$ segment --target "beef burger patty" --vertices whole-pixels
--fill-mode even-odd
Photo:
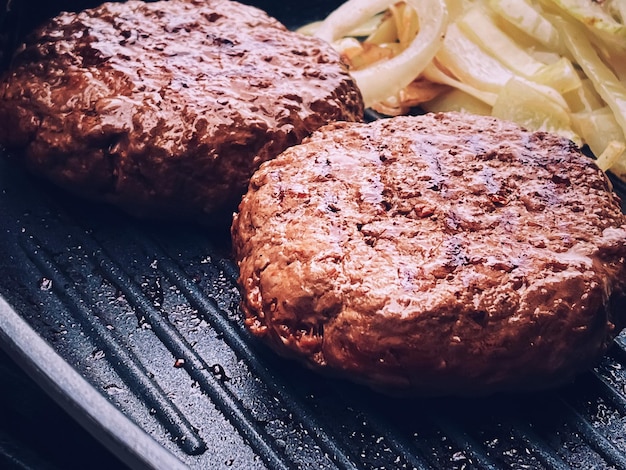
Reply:
[[[527,131],[515,125],[492,118],[449,113],[382,120],[371,123],[336,123],[324,127],[261,168],[253,177],[232,224],[232,233],[247,326],[282,355],[296,358],[311,367],[349,378],[388,392],[457,395],[538,389],[558,385],[592,366],[624,324],[626,313],[626,219],[605,175],[569,141],[548,133]]]
[[[34,172],[84,197],[114,203],[134,214],[149,217],[201,218],[234,199],[233,210],[258,164],[273,157],[324,124],[336,120],[361,120],[363,107],[360,94],[336,52],[323,41],[292,32],[257,8],[226,0],[175,0],[147,3],[133,0],[121,3],[110,3],[78,13],[61,13],[29,36],[0,83],[0,145],[22,152],[25,164]]]

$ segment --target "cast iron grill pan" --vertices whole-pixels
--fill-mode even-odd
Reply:
[[[554,391],[521,395],[503,395],[482,399],[389,399],[356,385],[320,376],[275,356],[244,329],[238,307],[236,268],[231,260],[227,220],[216,220],[215,227],[148,223],[131,219],[113,208],[81,201],[28,175],[6,158],[0,158],[0,297],[0,344],[68,413],[131,468],[349,469],[507,469],[626,468],[626,335],[620,335],[600,365],[570,385]],[[319,3],[295,11],[266,3],[261,6],[291,27],[327,13],[332,5]]]

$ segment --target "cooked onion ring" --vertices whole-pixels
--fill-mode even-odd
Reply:
[[[408,5],[415,9],[418,15],[420,28],[417,35],[404,51],[391,59],[375,63],[363,69],[350,71],[361,91],[366,106],[385,100],[405,87],[419,75],[433,58],[438,50],[444,37],[448,21],[447,7],[444,0],[404,0]],[[333,12],[324,20],[315,34],[318,37],[332,43],[376,14],[389,8],[397,0],[349,0]]]

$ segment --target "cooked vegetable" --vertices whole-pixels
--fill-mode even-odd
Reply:
[[[615,165],[620,157],[626,149],[626,144],[623,142],[614,141],[610,141],[603,152],[597,159],[597,163],[600,168],[605,171]]]
[[[582,140],[572,129],[570,115],[563,106],[552,100],[550,96],[528,82],[513,77],[502,89],[492,109],[491,115],[504,119],[515,122],[529,129],[553,132],[564,136],[582,146]]]
[[[383,61],[377,61],[362,68],[354,70],[352,74],[362,92],[364,101],[367,106],[390,97],[413,81],[433,58],[442,42],[447,24],[447,9],[444,0],[405,0],[406,4],[414,8],[418,15],[419,26],[414,37],[403,50],[393,57]],[[393,5],[394,0],[349,0],[332,13],[318,28],[315,35],[330,42],[337,40],[344,34],[352,30],[375,14]],[[404,28],[411,27],[410,23],[402,25]]]
[[[595,89],[611,109],[625,136],[626,136],[626,87],[619,80],[607,65],[602,62],[586,36],[583,27],[560,18],[554,19],[562,33],[563,39],[568,49],[593,84]]]
[[[564,48],[561,42],[558,31],[556,29],[547,18],[543,16],[537,6],[526,0],[490,0],[489,5],[495,14],[535,40],[548,49],[560,53],[564,52]]]
[[[322,22],[305,27],[302,31],[332,42],[343,55],[364,96],[366,105],[388,115],[404,114],[419,105],[426,110],[465,110],[507,118],[534,130],[547,130],[561,134],[582,146],[586,144],[599,159],[599,164],[626,179],[626,0],[420,0],[349,0]]]
[[[626,11],[626,5],[623,0],[607,0],[600,2],[589,0],[551,0],[575,18],[579,20],[581,24],[591,28],[594,33],[604,32],[615,36],[616,40],[620,38],[626,42],[626,26],[624,23]]]

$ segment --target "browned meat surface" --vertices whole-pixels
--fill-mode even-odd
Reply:
[[[626,220],[604,174],[568,141],[545,133],[532,133],[490,117],[443,114],[381,120],[370,124],[338,123],[324,127],[262,168],[254,175],[231,228],[239,271],[247,327],[283,355],[299,359],[310,367],[359,381],[388,392],[457,395],[539,389],[563,383],[592,366],[624,324],[626,317]]]
[[[232,201],[234,209],[254,169],[324,124],[336,120],[361,120],[363,110],[361,96],[335,51],[321,41],[291,32],[259,9],[226,0],[175,0],[150,3],[132,1],[106,4],[80,13],[63,13],[42,26],[28,38],[0,83],[0,144],[18,153],[23,150],[23,162],[33,171],[82,196],[114,203],[134,214],[149,217],[201,218]]]

